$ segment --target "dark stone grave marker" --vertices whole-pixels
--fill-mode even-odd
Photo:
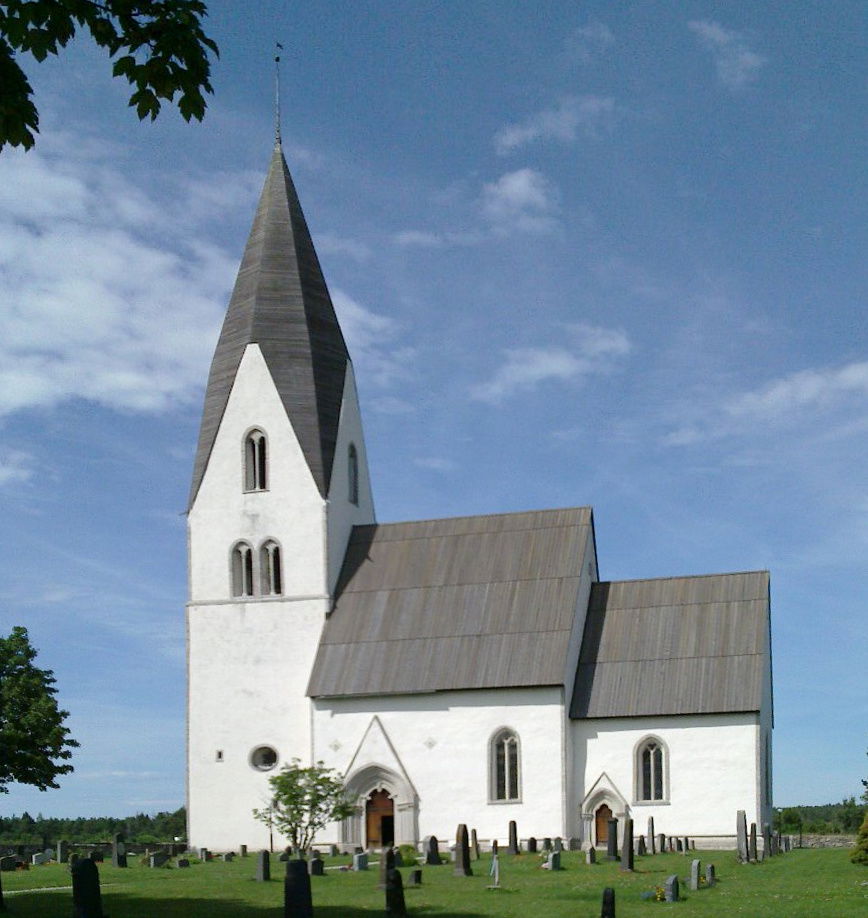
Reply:
[[[647,836],[650,853],[653,855],[657,853],[657,849],[655,843],[655,831],[654,818],[649,816],[647,827]]]
[[[310,876],[324,876],[324,862],[317,852],[315,853],[308,863]]]
[[[633,820],[629,818],[624,821],[624,833],[621,850],[621,860],[620,869],[623,871],[633,871],[634,867],[633,827]]]
[[[270,880],[270,853],[266,850],[261,850],[257,856],[256,881],[262,882],[266,882]]]
[[[472,872],[470,864],[469,839],[466,824],[460,824],[457,828],[456,834],[455,863],[453,874],[456,876],[472,876]]]
[[[666,878],[664,889],[664,898],[666,902],[678,902],[680,892],[679,887],[679,881],[677,875],[672,875]]]
[[[388,871],[386,879],[386,915],[396,918],[406,918],[407,914],[401,874],[397,869],[393,868]],[[469,852],[468,854],[468,864],[469,862]]]
[[[410,871],[409,878],[411,886],[422,886],[422,870],[418,868]]]
[[[711,887],[715,885],[716,879],[715,868],[713,864],[707,864],[705,873],[706,883],[707,887]]]
[[[645,856],[647,853],[647,848],[645,839],[645,835],[640,835],[638,839],[636,851],[639,856]]]
[[[364,853],[358,853],[353,855],[352,870],[357,872],[360,871],[364,871],[368,870],[368,854],[363,852]]]
[[[537,853],[538,846],[537,845],[537,840],[534,836],[527,839],[527,849],[528,853],[535,854]]]
[[[125,868],[127,865],[127,860],[126,847],[123,834],[118,833],[113,836],[112,843],[112,866]]]
[[[615,889],[608,887],[603,890],[601,913],[601,918],[616,918],[615,901]]]
[[[243,858],[248,856],[248,850],[246,844],[241,844],[239,847],[240,856]]]
[[[749,859],[746,816],[744,810],[737,810],[737,851],[739,860],[743,863],[747,862]]]
[[[516,820],[510,820],[508,828],[508,846],[507,853],[511,855],[517,855],[519,851]]]
[[[547,866],[550,871],[559,871],[561,868],[561,852],[552,850],[548,857]]]
[[[95,862],[89,858],[82,858],[72,866],[73,908],[74,918],[103,918],[100,885],[98,870]]]
[[[591,865],[596,864],[596,849],[591,845],[586,852],[586,864]]]
[[[425,861],[426,865],[436,866],[441,864],[439,852],[439,847],[437,837],[432,835],[426,837],[424,841]]]
[[[608,860],[618,860],[618,821],[616,818],[608,819],[607,857]]]
[[[689,883],[689,888],[694,891],[698,890],[700,885],[701,863],[699,859],[693,859],[691,863],[691,867]]]
[[[287,861],[286,874],[284,884],[284,918],[313,918],[313,911],[310,878],[306,861],[299,859]]]
[[[471,830],[471,848],[474,859],[479,860],[480,858],[480,849],[477,835],[477,831],[475,828]]]
[[[393,848],[389,847],[382,850],[380,858],[379,867],[380,888],[385,889],[386,885],[388,871],[395,868],[395,853]]]

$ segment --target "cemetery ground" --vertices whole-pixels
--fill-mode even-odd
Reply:
[[[868,869],[850,863],[848,849],[797,849],[763,863],[740,865],[733,851],[709,851],[637,857],[633,874],[620,871],[618,863],[586,864],[583,852],[563,852],[561,872],[542,870],[537,855],[500,856],[502,889],[489,890],[490,854],[472,862],[473,877],[453,877],[453,864],[422,867],[422,886],[409,886],[410,866],[402,869],[408,915],[440,918],[597,918],[604,886],[615,888],[618,918],[672,913],[682,916],[737,916],[771,918],[846,918],[868,914]],[[104,911],[112,918],[265,918],[282,914],[284,865],[273,856],[270,882],[255,882],[256,856],[224,862],[219,858],[204,864],[193,859],[190,868],[179,869],[174,858],[166,868],[147,868],[131,857],[128,869],[113,868],[108,861],[99,865]],[[9,918],[53,918],[73,912],[68,866],[50,864],[1,875]],[[311,877],[315,918],[371,918],[385,914],[384,893],[379,887],[379,872],[373,856],[370,870],[362,872],[327,870],[324,877]],[[693,856],[716,866],[716,886],[692,891],[686,888]],[[641,894],[662,886],[671,873],[680,876],[681,900],[675,904],[640,898]],[[350,857],[325,858],[327,868],[350,864]]]

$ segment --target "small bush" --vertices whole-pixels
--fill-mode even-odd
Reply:
[[[859,864],[868,866],[868,812],[867,810],[858,833],[856,845],[851,855],[851,861],[855,864]]]
[[[415,864],[418,856],[418,852],[414,846],[409,844],[401,844],[398,849],[405,864],[410,865]]]

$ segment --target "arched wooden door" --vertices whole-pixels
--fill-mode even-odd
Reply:
[[[612,816],[612,811],[606,804],[602,804],[597,810],[595,814],[595,830],[596,844],[600,845],[608,843],[608,823]]]
[[[376,790],[369,795],[366,802],[366,844],[368,848],[379,848],[394,845],[394,802],[386,790]]]

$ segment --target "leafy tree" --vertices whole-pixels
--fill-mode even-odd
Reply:
[[[30,643],[27,631],[22,627],[14,627],[9,637],[0,637],[0,793],[8,793],[7,784],[15,782],[34,786],[41,790],[58,787],[56,777],[73,771],[73,766],[65,762],[72,757],[72,749],[79,745],[70,735],[63,722],[69,713],[57,708],[55,680],[51,671],[38,668],[34,663],[37,653]]]
[[[293,759],[291,764],[284,766],[279,773],[269,778],[272,794],[269,804],[265,809],[253,809],[253,816],[270,827],[275,825],[291,843],[293,849],[300,854],[309,849],[317,832],[325,827],[328,823],[346,818],[352,813],[352,807],[346,800],[342,781],[338,773],[319,760],[314,766],[303,767],[299,759]]]
[[[209,51],[219,56],[217,45],[204,33],[200,20],[208,15],[204,0],[0,0],[0,150],[7,144],[32,148],[38,129],[38,112],[32,100],[32,88],[15,55],[27,53],[40,63],[50,54],[57,56],[80,29],[89,32],[98,46],[105,49],[113,60],[112,76],[125,77],[134,90],[129,101],[140,119],[155,119],[161,108],[161,100],[173,101],[178,93],[178,107],[185,120],[202,119],[206,107],[203,92],[211,93]]]
[[[868,813],[867,811],[858,833],[856,845],[851,855],[851,861],[854,863],[868,866]]]

